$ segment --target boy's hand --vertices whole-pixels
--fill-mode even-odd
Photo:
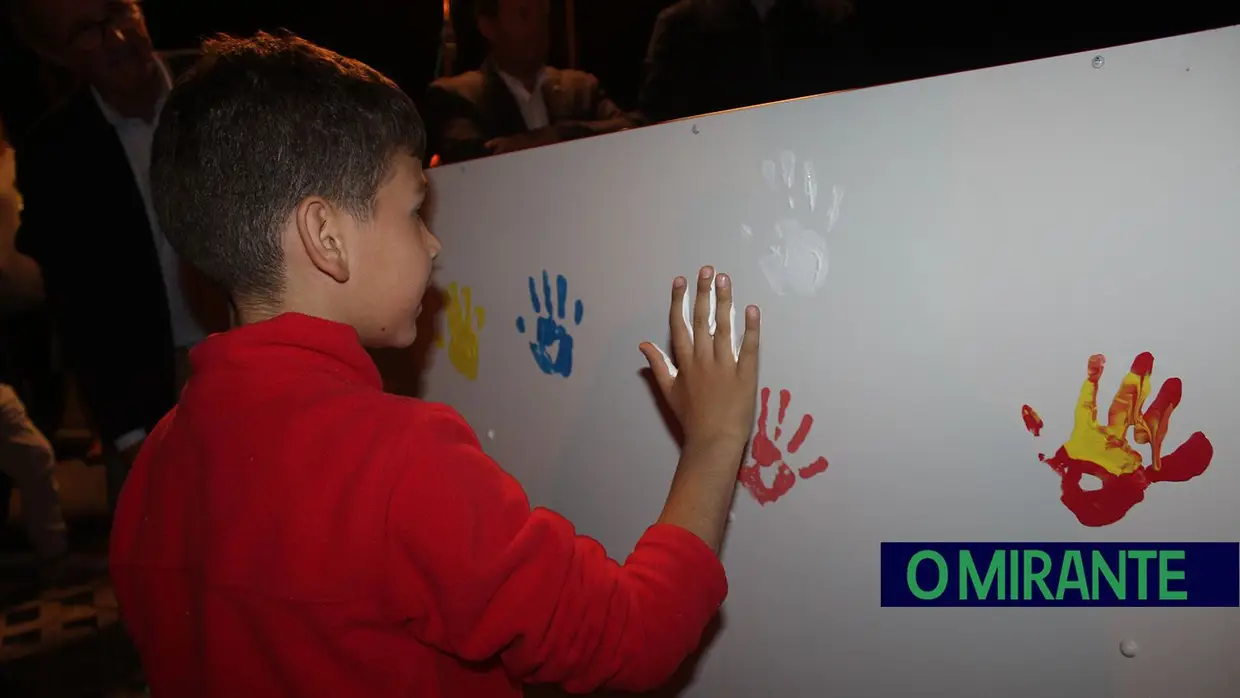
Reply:
[[[659,522],[680,527],[699,537],[712,551],[719,552],[745,446],[753,426],[756,399],[760,317],[757,307],[748,307],[744,314],[745,330],[739,355],[732,348],[732,289],[727,275],[716,276],[712,267],[704,267],[698,277],[695,304],[692,312],[693,340],[682,316],[687,285],[685,278],[675,279],[669,318],[673,350],[679,365],[675,375],[659,349],[649,342],[641,346],[659,387],[684,428],[685,442],[673,482]],[[713,338],[709,331],[709,313],[712,282],[717,290],[716,331]]]
[[[644,343],[640,348],[648,361],[656,382],[681,424],[685,435],[685,450],[707,448],[743,449],[752,431],[756,400],[760,316],[757,307],[749,306],[744,313],[745,330],[738,357],[732,346],[732,288],[729,278],[708,266],[701,269],[697,281],[696,297],[692,312],[693,339],[684,323],[683,312],[687,281],[681,277],[674,280],[669,321],[673,349],[678,368],[674,376],[662,353],[652,343]],[[715,284],[717,298],[714,337],[709,333],[711,282]]]

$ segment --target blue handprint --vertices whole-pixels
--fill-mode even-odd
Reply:
[[[539,368],[548,375],[557,374],[566,377],[571,375],[573,362],[573,339],[565,326],[567,298],[567,279],[562,275],[556,275],[557,302],[553,305],[548,272],[544,270],[542,276],[544,301],[540,302],[534,277],[528,279],[530,297],[533,311],[539,315],[536,321],[535,340],[529,344],[531,352]],[[573,324],[579,326],[583,315],[583,302],[578,299],[574,303]],[[524,317],[517,317],[516,324],[518,332],[523,334],[527,331]]]

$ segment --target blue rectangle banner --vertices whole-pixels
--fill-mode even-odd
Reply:
[[[1240,543],[980,543],[886,542],[881,544],[881,606],[886,607],[1034,606],[1097,607],[1132,606],[1240,607]]]

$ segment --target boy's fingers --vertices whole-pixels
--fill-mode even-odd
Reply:
[[[715,275],[713,268],[706,266],[700,270],[697,281],[697,290],[692,314],[693,320],[694,350],[697,356],[703,358],[709,358],[713,353],[713,345],[710,339],[709,325],[710,315],[710,297]]]
[[[760,331],[760,313],[757,306],[748,306],[745,311],[744,318],[745,329],[739,354],[738,369],[743,378],[756,380],[757,375]]]
[[[732,345],[732,330],[733,300],[730,279],[726,274],[719,274],[715,280],[717,301],[716,310],[716,332],[713,339],[715,356],[722,361],[730,362],[735,361],[734,349]]]
[[[683,312],[687,287],[687,280],[682,277],[677,277],[673,282],[672,297],[669,318],[669,325],[673,352],[682,366],[687,365],[692,361],[693,342],[689,335],[689,331],[684,319]]]
[[[638,347],[647,360],[654,377],[657,386],[665,399],[669,398],[674,381],[674,369],[671,365],[670,360],[657,346],[651,343],[644,343]]]

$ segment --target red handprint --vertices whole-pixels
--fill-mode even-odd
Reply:
[[[761,404],[756,432],[750,449],[753,463],[740,467],[739,481],[761,506],[776,501],[794,486],[798,476],[802,479],[808,479],[826,470],[829,464],[826,458],[820,457],[795,472],[783,459],[783,454],[778,446],[783,434],[783,425],[791,397],[789,390],[781,390],[777,422],[772,435],[768,436],[768,427],[770,388],[763,388],[761,392]],[[813,416],[805,414],[787,446],[788,455],[795,454],[804,442],[813,424]],[[763,470],[773,467],[775,471],[774,479],[769,486],[763,480]]]

